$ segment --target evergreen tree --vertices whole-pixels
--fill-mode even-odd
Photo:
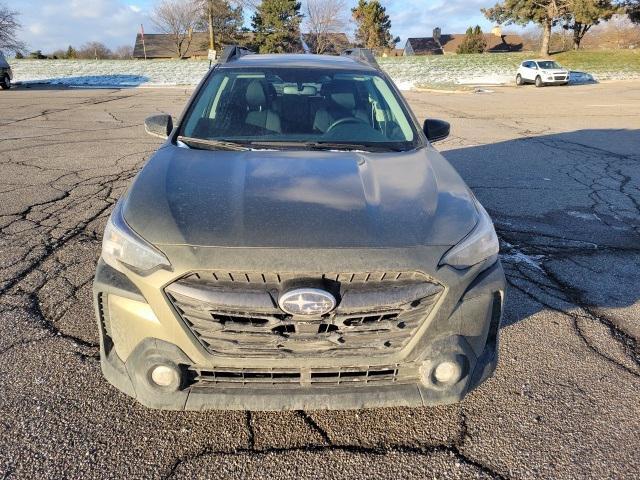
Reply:
[[[201,47],[213,49],[221,48],[225,45],[234,44],[239,42],[239,34],[242,30],[243,24],[243,9],[241,0],[196,0],[201,10],[201,17],[197,24],[197,29],[207,30],[209,34],[209,40],[207,46],[204,45]]]
[[[64,57],[64,58],[69,59],[76,59],[77,57],[77,53],[75,49],[70,45],[69,46]]]
[[[352,16],[356,23],[357,27],[355,35],[356,39],[356,43],[362,47],[371,49],[388,48],[393,48],[398,40],[393,38],[390,32],[391,24],[389,17],[386,13],[386,9],[382,6],[378,0],[359,0],[358,5],[352,9]]]
[[[255,33],[255,43],[260,53],[283,53],[300,51],[300,25],[302,18],[300,13],[301,3],[295,0],[263,0],[252,17],[252,26]]]
[[[465,37],[462,43],[458,46],[457,51],[458,54],[463,54],[484,53],[487,46],[485,38],[480,26],[477,25],[475,28],[471,27],[467,29]]]

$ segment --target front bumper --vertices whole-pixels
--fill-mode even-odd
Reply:
[[[569,82],[569,78],[568,76],[565,78],[551,78],[543,79],[543,83],[548,85],[561,84],[565,84]]]
[[[156,314],[160,309],[156,301],[147,301],[151,294],[141,283],[139,287],[128,276],[107,265],[100,260],[94,284],[96,312],[100,329],[101,364],[104,375],[111,384],[148,407],[177,410],[226,409],[247,410],[348,409],[389,406],[419,406],[458,402],[471,390],[491,376],[497,365],[498,339],[505,285],[504,276],[500,262],[464,273],[449,272],[462,278],[454,287],[449,287],[433,317],[429,318],[410,352],[404,352],[400,357],[384,360],[370,359],[372,365],[392,363],[409,374],[393,384],[358,383],[319,386],[306,383],[279,387],[245,384],[232,387],[197,383],[192,373],[193,368],[214,370],[222,365],[246,368],[267,367],[276,371],[284,367],[283,363],[249,359],[232,362],[204,354],[195,340],[186,334],[184,327],[172,312],[170,320]],[[159,363],[172,366],[182,373],[180,387],[171,391],[157,387],[150,379],[150,369]],[[431,372],[443,360],[456,360],[461,366],[461,376],[455,383],[443,385],[433,381]],[[344,368],[364,361],[346,358],[294,363],[304,374],[319,367]]]

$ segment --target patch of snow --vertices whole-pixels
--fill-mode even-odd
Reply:
[[[480,94],[488,94],[495,93],[495,91],[490,89],[477,88],[479,89],[475,89],[473,93]]]
[[[581,84],[598,83],[594,76],[588,73],[584,72],[574,71],[569,71],[569,84]]]
[[[601,221],[601,219],[598,215],[591,213],[587,213],[575,211],[567,211],[567,214],[576,218],[578,218],[584,220],[592,221],[594,220]]]
[[[528,265],[533,268],[538,270],[543,271],[542,267],[540,265],[540,261],[545,257],[542,255],[535,255],[531,256],[526,254],[519,250],[515,247],[507,242],[503,241],[503,245],[507,247],[507,252],[501,254],[500,256],[502,260],[506,262],[517,263],[523,263]]]
[[[395,82],[398,89],[402,91],[409,91],[414,89],[415,87],[415,81],[407,80],[401,80]]]

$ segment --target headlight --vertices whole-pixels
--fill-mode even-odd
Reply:
[[[123,216],[122,209],[122,202],[118,202],[107,223],[104,234],[102,246],[102,256],[107,263],[113,264],[118,262],[141,272],[146,272],[158,267],[170,267],[170,263],[163,254],[150,245],[128,226]]]
[[[445,254],[440,262],[440,265],[448,265],[458,269],[464,269],[476,264],[491,257],[496,257],[499,250],[499,242],[492,221],[485,209],[476,200],[475,204],[479,215],[479,219],[473,230],[462,240]]]

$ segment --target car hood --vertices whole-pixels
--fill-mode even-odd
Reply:
[[[566,74],[569,72],[565,69],[544,69],[542,71],[548,74]]]
[[[470,191],[452,167],[431,147],[400,153],[373,153],[314,151],[211,151],[183,148],[168,144],[153,156],[137,176],[124,201],[124,216],[129,225],[144,238],[154,244],[205,246],[306,248],[373,247],[403,247],[423,245],[453,245],[463,238],[477,222],[477,212]]]

